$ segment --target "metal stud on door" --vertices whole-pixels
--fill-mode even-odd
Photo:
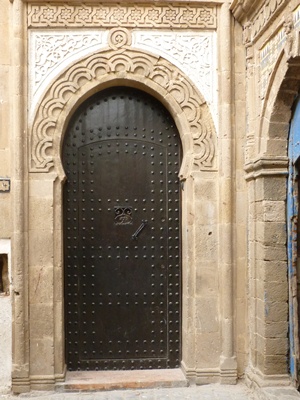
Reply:
[[[180,286],[181,282],[180,263],[180,198],[178,176],[181,153],[179,137],[176,127],[170,115],[157,100],[139,90],[121,87],[109,89],[96,94],[81,105],[70,122],[63,146],[63,162],[67,178],[64,190],[64,202],[66,345],[66,357],[69,370],[108,369],[170,368],[179,366],[180,356]]]

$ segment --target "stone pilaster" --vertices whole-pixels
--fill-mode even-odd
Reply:
[[[13,304],[13,359],[12,388],[15,393],[29,391],[29,347],[28,324],[28,264],[27,241],[27,167],[27,150],[26,141],[24,137],[26,122],[25,110],[27,109],[26,100],[26,56],[26,34],[24,21],[25,4],[20,0],[15,0],[12,5],[12,12],[11,47],[15,50],[12,52],[11,79],[12,83],[11,92],[11,98],[12,104],[11,115],[12,165],[12,185],[14,189],[12,194],[13,224],[12,247]]]
[[[250,341],[250,366],[248,372],[248,378],[259,386],[267,386],[276,381],[276,384],[289,384],[288,367],[288,294],[287,267],[286,234],[286,214],[285,205],[286,193],[287,161],[285,157],[260,158],[246,165],[247,178],[249,189],[249,248],[248,252],[249,262],[249,319]]]

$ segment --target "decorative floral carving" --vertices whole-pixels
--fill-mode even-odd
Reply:
[[[204,9],[200,11],[200,18],[204,21],[208,23],[210,22],[211,18],[211,13],[208,11],[210,10]]]
[[[63,9],[61,12],[61,18],[64,20],[66,20],[70,18],[71,14],[71,10],[69,9]]]
[[[192,80],[203,95],[210,106],[215,121],[217,124],[218,109],[216,91],[217,86],[215,36],[215,32],[157,32],[143,29],[131,31],[120,28],[115,28],[109,31],[108,44],[113,50],[126,46],[130,46],[133,39],[135,47],[161,55],[181,69]],[[54,32],[38,30],[30,33],[30,86],[31,111],[35,108],[41,94],[52,77],[75,60],[106,47],[107,31],[90,32],[77,30],[68,31],[63,33],[59,31]],[[131,32],[133,36],[131,41]]]
[[[0,178],[0,192],[9,192],[10,190],[10,179],[6,178]]]
[[[69,99],[73,96],[81,96],[85,83],[90,87],[95,86],[105,79],[134,79],[152,87],[156,85],[158,92],[167,94],[177,106],[185,116],[194,145],[194,164],[197,169],[205,170],[214,168],[215,154],[214,138],[215,130],[207,105],[189,80],[173,65],[160,57],[149,55],[136,50],[128,49],[124,52],[120,50],[109,50],[90,55],[66,70],[54,83],[49,89],[41,101],[34,119],[31,134],[31,162],[30,171],[43,172],[49,171],[54,165],[53,146],[54,139],[59,141],[57,127],[59,116],[67,106]]]
[[[122,21],[123,20],[125,15],[125,11],[122,9],[115,9],[113,12],[113,16],[115,20],[120,21]]]
[[[30,86],[33,94],[36,91],[40,84],[54,69],[60,63],[67,60],[68,57],[82,51],[84,49],[98,49],[103,41],[101,33],[92,32],[88,33],[71,32],[65,33],[55,32],[51,33],[47,32],[33,32],[30,37],[30,52],[34,58],[31,61],[31,66],[30,70],[31,74],[30,81]]]
[[[142,16],[142,11],[140,10],[135,9],[131,11],[130,15],[130,19],[133,20],[137,21],[141,20]]]
[[[217,24],[216,7],[212,6],[188,5],[166,5],[161,6],[133,5],[123,6],[120,4],[104,4],[100,6],[96,4],[72,5],[68,3],[63,4],[39,3],[28,3],[28,27],[35,27],[113,27],[120,26],[124,27],[163,28],[198,28],[215,29]]]
[[[154,21],[158,19],[159,15],[159,11],[156,9],[151,9],[148,11],[147,18],[149,18],[149,20],[153,20]]]
[[[89,10],[85,9],[86,8],[82,8],[78,10],[78,18],[82,19],[84,21],[89,19],[90,14]]]
[[[45,8],[47,9],[44,9],[42,14],[44,19],[47,20],[52,20],[54,15],[54,10],[49,8]]]
[[[194,13],[190,10],[185,10],[183,13],[183,18],[187,21],[192,21],[194,17]]]
[[[214,115],[217,119],[217,106],[215,97],[217,77],[216,74],[216,68],[214,34],[211,32],[195,32],[191,33],[185,32],[155,32],[142,30],[133,32],[133,39],[134,47],[144,49],[163,56],[185,72],[196,85],[205,98],[214,109]]]
[[[130,46],[131,44],[131,34],[127,29],[123,28],[115,28],[110,31],[108,41],[111,48],[115,49],[120,48],[126,46]]]
[[[173,22],[174,21],[176,21],[177,15],[175,10],[166,10],[165,17],[166,15],[166,19]]]

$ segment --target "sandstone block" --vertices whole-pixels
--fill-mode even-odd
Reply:
[[[41,304],[30,304],[30,337],[33,339],[38,340],[36,339],[42,340],[49,337],[53,336],[54,331],[53,320],[53,304],[48,304],[45,303]]]
[[[31,198],[29,209],[29,223],[30,221],[29,228],[31,230],[44,230],[53,229],[53,202],[51,198],[37,198]]]
[[[36,266],[31,266],[29,271],[30,281],[29,295],[31,304],[47,304],[53,300],[53,266],[45,265],[40,265]]]
[[[214,368],[218,367],[220,356],[220,335],[218,332],[210,333],[206,333],[200,332],[196,329],[196,341],[195,356],[197,368]]]
[[[218,304],[218,300],[215,296],[211,297],[206,297],[201,296],[196,298],[196,303],[195,301],[196,309],[196,320],[195,318],[196,328],[199,333],[211,333],[219,331],[219,319]],[[209,315],[209,318],[206,317]]]
[[[277,222],[268,222],[267,224],[263,222],[257,222],[256,227],[256,232],[257,234],[256,239],[260,242],[268,246],[272,246],[280,244],[283,245],[286,243],[286,225],[285,223]]]
[[[53,264],[53,254],[54,250],[53,243],[53,232],[50,226],[50,230],[33,230],[29,231],[29,238],[30,242],[29,247],[29,265],[34,266],[49,266]]]
[[[52,336],[47,338],[39,339],[32,339],[30,342],[30,371],[31,375],[54,375],[54,344]]]

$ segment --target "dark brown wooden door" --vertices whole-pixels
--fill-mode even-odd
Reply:
[[[180,301],[181,297],[180,250],[180,194],[178,177],[181,155],[181,150],[178,131],[169,113],[158,101],[146,93],[131,88],[119,87],[109,89],[96,94],[81,105],[71,120],[63,144],[63,163],[67,177],[64,189],[65,316],[66,322],[66,359],[69,370],[85,370],[159,368],[171,368],[179,366],[180,356]]]

